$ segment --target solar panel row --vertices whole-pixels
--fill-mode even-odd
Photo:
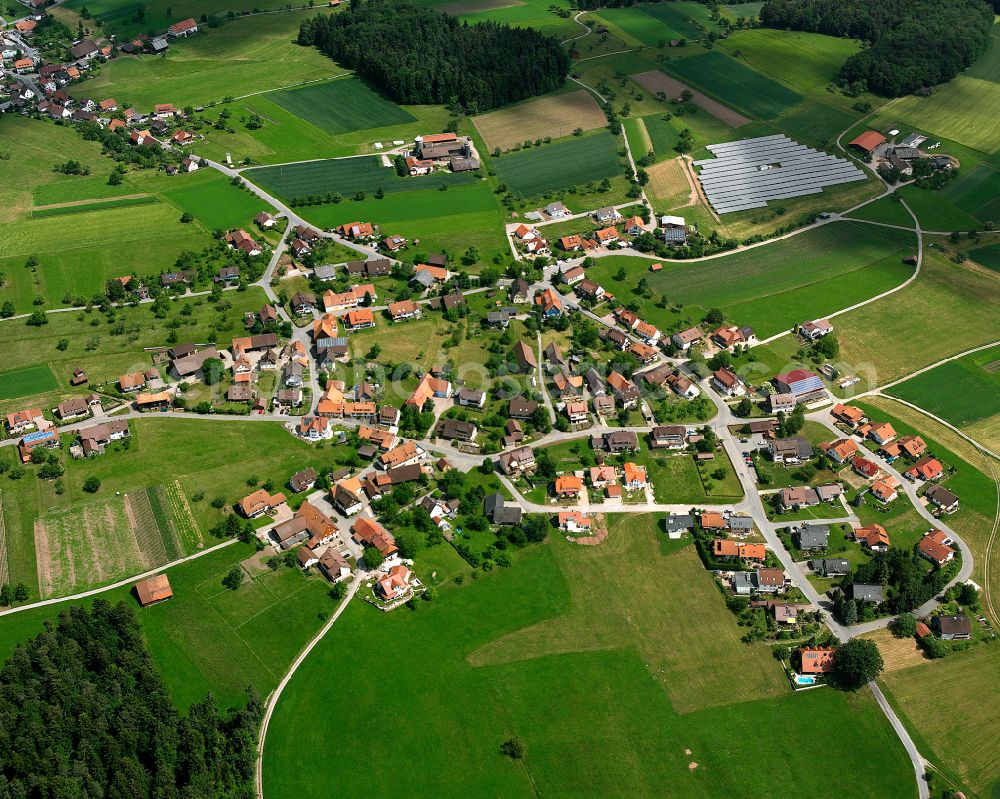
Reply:
[[[805,146],[781,134],[707,146],[715,157],[694,162],[700,169],[699,179],[712,206],[719,214],[763,207],[770,201],[820,193],[825,187],[864,179],[864,174],[850,162]]]

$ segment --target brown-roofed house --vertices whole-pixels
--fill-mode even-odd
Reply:
[[[135,590],[141,606],[146,607],[172,598],[173,594],[166,574],[159,574],[134,584]]]

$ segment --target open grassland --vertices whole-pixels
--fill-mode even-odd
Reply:
[[[264,167],[248,170],[243,173],[244,177],[283,198],[290,199],[338,193],[345,197],[353,197],[358,191],[373,195],[380,187],[386,193],[418,191],[446,184],[452,186],[471,183],[475,178],[471,174],[443,172],[426,176],[400,177],[393,168],[384,166],[379,156],[344,159],[334,159]]]
[[[46,363],[0,372],[0,400],[6,400],[15,399],[56,389],[58,384],[50,368]]]
[[[703,262],[665,264],[662,272],[648,273],[649,260],[615,256],[600,259],[589,271],[591,277],[624,302],[634,297],[640,302],[642,316],[666,328],[672,326],[666,312],[655,304],[662,295],[672,304],[721,309],[732,321],[751,325],[762,339],[787,329],[807,318],[816,318],[872,296],[904,281],[913,270],[901,262],[911,246],[912,235],[867,226],[837,223],[820,227],[779,242]],[[645,278],[651,295],[643,297],[634,293],[640,279]],[[627,269],[624,282],[615,280],[619,267]]]
[[[958,180],[952,181],[940,192],[951,200],[960,208],[983,222],[1000,222],[1000,171],[985,162],[970,170],[963,171]]]
[[[870,385],[884,384],[956,353],[1000,339],[1000,316],[982,313],[984,308],[995,307],[1000,300],[1000,283],[994,273],[971,264],[956,265],[937,252],[925,248],[921,273],[913,283],[886,299],[843,314],[836,320],[842,360],[866,376]],[[940,331],[946,328],[949,335],[941,335]]]
[[[953,230],[964,231],[980,228],[980,223],[978,219],[952,202],[939,191],[924,189],[911,185],[898,189],[899,195],[907,204],[916,216],[924,230],[948,232]]]
[[[851,126],[857,119],[857,113],[832,106],[820,101],[807,99],[805,102],[778,117],[773,123],[776,128],[790,137],[826,150],[833,151],[836,137]]]
[[[754,2],[727,4],[720,7],[722,14],[734,21],[740,17],[748,19],[756,19],[759,15],[763,2]]]
[[[728,106],[744,111],[759,119],[773,119],[799,103],[803,99],[801,94],[756,71],[745,66],[733,58],[718,51],[712,51],[685,58],[667,61],[663,65],[664,70],[685,82],[699,88]]]
[[[217,28],[201,27],[198,34],[186,39],[173,40],[167,56],[120,57],[103,66],[99,75],[87,83],[88,96],[113,96],[121,103],[134,105],[148,111],[155,103],[170,102],[179,107],[203,105],[254,92],[261,92],[337,75],[345,72],[315,48],[299,47],[294,41],[301,21],[324,11],[316,9],[244,17],[232,20]]]
[[[267,98],[327,133],[344,133],[369,128],[380,128],[415,121],[413,116],[395,104],[378,94],[359,79],[350,78],[311,85],[304,87],[272,93]]]
[[[836,81],[840,69],[846,59],[861,49],[860,41],[798,31],[786,31],[761,28],[737,31],[720,43],[721,47],[756,70],[789,85],[799,92],[818,95],[830,102],[835,102],[839,95],[827,91],[826,87]],[[858,100],[844,97],[840,104],[848,106]]]
[[[848,218],[866,220],[913,228],[914,224],[913,218],[903,205],[894,196],[889,196],[864,206],[850,213]]]
[[[531,196],[617,176],[623,174],[623,168],[618,154],[619,140],[606,130],[589,135],[571,138],[556,143],[509,154],[491,161],[500,181],[506,184],[511,191]]]
[[[741,645],[738,627],[690,546],[666,557],[660,553],[654,516],[632,516],[628,522],[612,518],[610,537],[599,547],[577,547],[559,539],[519,554],[513,566],[441,591],[440,599],[412,613],[377,614],[362,604],[353,604],[289,684],[272,720],[264,754],[265,792],[276,799],[320,797],[331,779],[345,795],[366,794],[372,782],[391,779],[398,762],[410,763],[407,791],[414,796],[661,795],[692,797],[798,793],[812,785],[818,768],[837,796],[860,797],[886,792],[906,794],[913,777],[902,749],[866,691],[852,696],[826,689],[793,695],[766,649]],[[828,730],[853,730],[881,752],[878,762],[861,754],[848,735],[833,735],[819,750],[787,745],[814,733],[818,718]],[[386,736],[381,714],[356,712],[357,706],[375,706],[388,681],[410,720]],[[316,703],[314,674],[335,672],[354,688],[353,702]],[[513,735],[525,742],[526,758],[513,762],[497,753],[499,743]],[[388,639],[407,656],[407,669],[371,655]],[[312,752],[337,731],[338,757],[317,762]],[[782,720],[760,726],[753,736],[735,736],[732,729],[762,718]]]
[[[541,98],[484,114],[473,118],[474,125],[491,151],[498,147],[503,150],[531,141],[548,137],[557,138],[570,135],[578,127],[585,131],[604,126],[606,122],[605,115],[589,91],[582,90]]]
[[[190,212],[198,223],[208,230],[228,230],[234,228],[245,228],[254,235],[252,225],[254,218],[261,210],[272,210],[269,205],[248,191],[231,185],[223,175],[213,170],[201,170],[175,187],[164,192],[163,196],[183,212]]]
[[[235,592],[222,587],[222,579],[232,566],[251,556],[253,547],[238,543],[172,569],[168,573],[174,595],[171,600],[137,612],[151,656],[166,683],[172,700],[183,711],[210,692],[223,708],[246,704],[246,687],[252,684],[261,696],[269,694],[297,654],[322,623],[318,613],[333,610],[326,581],[318,576],[306,577],[297,569],[257,571]],[[0,657],[7,659],[17,644],[41,631],[46,620],[53,620],[69,605],[57,605],[0,617]],[[111,602],[123,601],[138,608],[131,585],[100,595]]]
[[[559,38],[578,35],[583,30],[568,18],[562,17],[550,10],[554,7],[565,9],[569,8],[569,3],[565,0],[523,0],[491,0],[480,3],[475,0],[465,3],[444,2],[431,4],[442,10],[456,15],[461,22],[472,24],[479,22],[492,21],[517,27],[530,27]]]
[[[978,263],[994,271],[1000,272],[1000,243],[987,246],[976,250],[970,253],[970,257]]]
[[[36,194],[50,187],[60,192],[81,184],[105,184],[114,162],[101,155],[99,144],[85,141],[71,128],[5,113],[0,118],[0,154],[5,155],[0,161],[0,182],[4,187],[4,201],[0,206],[0,222],[8,223],[29,217],[34,205],[80,199],[72,193],[65,197],[57,195],[51,198],[36,199]],[[67,176],[54,172],[53,166],[68,159],[74,159],[91,170],[91,177]],[[121,193],[121,187],[106,187],[115,190],[113,196]]]
[[[402,235],[410,241],[420,240],[419,251],[446,250],[457,258],[471,246],[480,250],[481,262],[487,262],[497,253],[509,254],[509,246],[503,232],[503,218],[495,196],[485,182],[454,186],[446,191],[428,187],[425,191],[388,194],[380,201],[370,196],[363,201],[346,200],[340,203],[302,208],[298,211],[313,223],[323,227],[329,227],[360,220],[370,221],[380,225],[383,233]]]
[[[984,120],[997,119],[1000,115],[1000,85],[997,81],[1000,74],[1000,37],[994,34],[986,54],[968,70],[960,74],[950,82],[938,87],[930,97],[907,96],[893,102],[882,114],[886,117],[914,125],[988,154],[1000,150],[1000,125],[984,124]]]
[[[1000,648],[981,645],[962,653],[953,654],[942,660],[933,660],[885,673],[881,680],[894,706],[906,722],[921,752],[947,775],[956,777],[980,796],[996,796],[1000,778],[1000,749],[995,745],[1000,736],[1000,717],[993,711],[1000,702],[997,675],[1000,670]],[[939,689],[947,685],[949,712],[942,712]]]
[[[1000,347],[994,347],[941,365],[888,389],[888,393],[915,404],[957,426],[963,427],[1000,412]]]
[[[957,473],[947,478],[946,486],[960,497],[960,510],[947,518],[948,522],[971,548],[974,560],[973,580],[982,586],[987,584],[993,597],[1000,597],[1000,571],[992,567],[988,575],[984,571],[986,550],[990,545],[990,536],[998,511],[998,479],[1000,475],[1000,466],[960,436],[922,413],[903,405],[888,397],[870,397],[860,402],[872,418],[889,421],[900,435],[920,434],[931,449],[945,464],[956,466]]]
[[[273,164],[377,152],[374,143],[398,140],[410,141],[416,135],[443,128],[447,124],[448,111],[440,106],[407,106],[401,108],[417,121],[342,133],[331,133],[316,126],[292,113],[271,99],[273,92],[239,99],[229,107],[236,116],[235,122],[231,119],[233,132],[204,128],[206,140],[197,144],[194,149],[200,155],[222,161],[227,151],[235,161],[247,158],[258,164]],[[243,120],[258,116],[264,126],[255,130],[248,128]],[[214,120],[216,109],[209,109],[204,116]]]

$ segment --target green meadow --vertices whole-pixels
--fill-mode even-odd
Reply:
[[[333,779],[344,796],[367,795],[372,784],[392,780],[399,762],[408,762],[407,793],[414,796],[650,796],[705,797],[796,793],[811,790],[818,769],[836,796],[855,797],[910,791],[913,775],[902,748],[868,692],[851,695],[825,689],[794,695],[767,649],[740,644],[740,630],[690,545],[662,555],[654,516],[633,516],[627,521],[611,516],[609,538],[598,547],[578,547],[553,536],[549,543],[517,554],[512,567],[441,589],[439,600],[385,616],[360,603],[354,603],[313,651],[284,693],[269,727],[263,766],[266,793],[278,799],[320,797]],[[316,702],[315,673],[335,673],[353,687],[352,702]],[[388,710],[360,713],[358,707],[375,708],[390,684],[395,705],[407,711],[388,736],[384,733]],[[837,733],[818,749],[788,744],[815,734],[817,724]],[[525,744],[523,761],[502,757],[498,746],[514,735]],[[317,761],[312,753],[334,734],[338,741],[338,758]],[[855,734],[880,749],[877,763],[852,744]],[[370,656],[388,645],[406,657],[405,670],[388,658]],[[776,719],[748,736],[733,733],[762,719]]]
[[[734,322],[751,325],[760,338],[769,337],[810,318],[816,318],[865,299],[905,281],[913,270],[902,262],[912,246],[912,235],[863,225],[837,224],[826,225],[776,243],[696,263],[666,264],[659,273],[648,272],[649,260],[625,256],[603,258],[587,272],[621,300],[637,298],[644,318],[668,328],[672,327],[670,312],[656,306],[661,295],[671,304],[721,309]],[[640,278],[646,281],[649,295],[636,295]],[[626,279],[619,281],[615,277],[623,266]]]
[[[56,389],[58,384],[49,365],[35,365],[0,372],[0,400],[10,400],[45,392]]]
[[[371,128],[381,128],[414,121],[415,117],[375,92],[359,79],[352,78],[316,84],[294,89],[271,93],[268,98],[292,113],[328,133],[342,133]]]
[[[438,173],[426,176],[400,177],[393,168],[384,166],[379,156],[334,159],[255,168],[242,173],[244,177],[282,198],[292,200],[316,195],[320,196],[336,192],[349,199],[359,192],[373,194],[380,188],[387,194],[399,192],[413,192],[443,185],[458,186],[471,183],[476,179],[472,173]]]
[[[558,142],[504,155],[491,161],[499,180],[512,191],[532,196],[618,176],[624,173],[618,153],[620,141],[605,129],[593,134],[570,138]]]

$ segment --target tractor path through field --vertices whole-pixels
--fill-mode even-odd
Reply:
[[[319,78],[279,87],[253,92],[235,97],[232,100],[240,100],[265,94],[299,88],[316,83],[327,82],[343,78],[353,76],[353,72],[349,71],[336,76]],[[265,12],[269,14],[274,12]]]
[[[368,578],[368,573],[359,566],[354,578],[340,604],[328,620],[298,656],[266,701],[264,713],[260,726],[255,767],[255,785],[257,799],[263,799],[263,757],[267,730],[277,702],[286,686],[302,663],[312,650],[334,625],[355,595],[363,580]]]
[[[165,571],[168,569],[198,558],[232,545],[238,543],[238,539],[233,538],[222,542],[193,554],[111,584],[75,594],[61,597],[56,597],[22,605],[16,607],[0,610],[0,617],[41,607],[79,600],[129,585],[135,582]]]
[[[581,17],[589,11],[587,10],[577,12],[573,17],[572,21],[582,26],[585,30],[585,32],[574,37],[567,38],[560,43],[564,45],[584,37],[592,33],[592,28],[580,20]]]

